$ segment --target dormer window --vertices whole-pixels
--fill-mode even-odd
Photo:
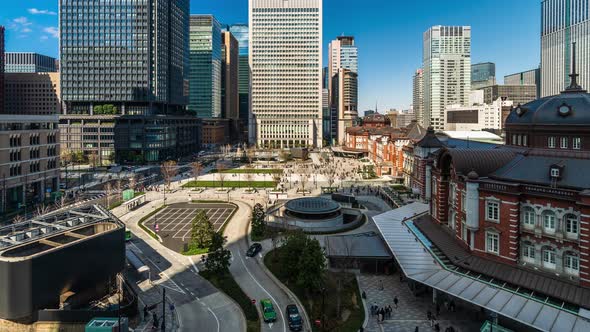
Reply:
[[[558,164],[555,164],[550,166],[550,178],[553,180],[559,180],[562,178],[563,174],[563,166]]]
[[[568,105],[564,103],[562,105],[558,107],[558,113],[560,116],[565,117],[571,114],[571,106]]]
[[[556,146],[556,138],[552,136],[550,137],[548,137],[548,147],[551,148],[555,148]]]
[[[561,137],[560,140],[560,148],[563,149],[567,149],[568,147],[568,138],[566,137]]]
[[[560,172],[559,168],[551,168],[551,177],[554,178],[559,178],[560,176]]]

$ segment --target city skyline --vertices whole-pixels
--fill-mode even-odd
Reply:
[[[537,68],[540,62],[540,20],[541,0],[526,1],[492,0],[479,1],[477,7],[473,7],[471,2],[464,0],[442,3],[431,1],[427,3],[392,3],[381,1],[360,4],[351,0],[325,0],[324,4],[323,51],[326,66],[328,42],[340,35],[354,35],[360,51],[359,71],[363,72],[363,78],[359,82],[359,111],[374,109],[376,102],[379,110],[408,108],[412,101],[412,76],[421,65],[422,35],[429,27],[436,25],[472,25],[472,63],[491,61],[496,63],[499,84],[505,75]],[[0,25],[7,25],[7,51],[28,51],[58,57],[57,39],[51,33],[57,34],[57,1],[41,1],[25,0],[11,5],[0,14]],[[222,24],[248,23],[248,0],[227,0],[223,2],[208,0],[191,1],[191,14],[213,14]],[[502,9],[493,21],[488,13]],[[388,36],[387,43],[383,43],[382,35],[379,31]],[[30,42],[32,38],[39,38],[32,48]],[[358,19],[342,19],[350,16],[352,12]],[[416,11],[424,14],[415,16]],[[521,15],[526,11],[531,15]]]

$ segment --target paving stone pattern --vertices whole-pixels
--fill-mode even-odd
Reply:
[[[383,308],[390,304],[393,309],[392,316],[380,324],[376,316],[370,316],[365,331],[370,332],[384,331],[389,332],[414,332],[417,325],[420,332],[427,331],[435,331],[427,319],[427,313],[429,309],[435,316],[436,310],[432,302],[432,295],[428,293],[417,297],[412,294],[405,282],[400,282],[398,273],[390,276],[380,275],[363,275],[359,276],[361,290],[366,292],[367,300],[367,306],[376,305]],[[467,332],[478,331],[483,321],[478,319],[479,315],[475,312],[459,307],[454,313],[446,310],[441,304],[441,311],[436,321],[440,326],[442,332],[449,326],[453,326],[457,332]],[[398,309],[394,305],[394,297],[398,297]],[[383,284],[383,290],[380,289]]]

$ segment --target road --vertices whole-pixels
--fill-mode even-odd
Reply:
[[[230,271],[239,285],[250,298],[256,300],[257,309],[261,299],[271,299],[277,313],[277,321],[273,323],[262,323],[262,331],[279,331],[286,332],[289,330],[285,318],[285,309],[287,305],[295,303],[290,298],[288,294],[283,291],[265,271],[262,267],[262,256],[263,252],[254,258],[250,258],[244,255],[249,245],[247,236],[248,232],[249,220],[251,212],[250,206],[241,201],[231,200],[240,207],[227,227],[224,234],[228,237],[228,248],[232,253],[232,262],[230,267]]]
[[[147,206],[142,209],[130,212],[120,217],[134,235],[134,240],[128,245],[129,249],[139,253],[144,261],[150,268],[154,284],[166,288],[167,297],[174,303],[179,320],[179,331],[193,332],[197,330],[211,332],[225,332],[246,331],[245,320],[242,312],[235,302],[215,288],[207,281],[198,275],[195,263],[188,258],[163,247],[158,241],[150,237],[136,225],[140,217],[153,209]]]

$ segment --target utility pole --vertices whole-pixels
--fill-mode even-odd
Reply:
[[[165,311],[166,303],[165,292],[166,294],[165,288],[163,288],[163,292],[162,309],[162,320],[161,331],[165,332],[166,322]]]

